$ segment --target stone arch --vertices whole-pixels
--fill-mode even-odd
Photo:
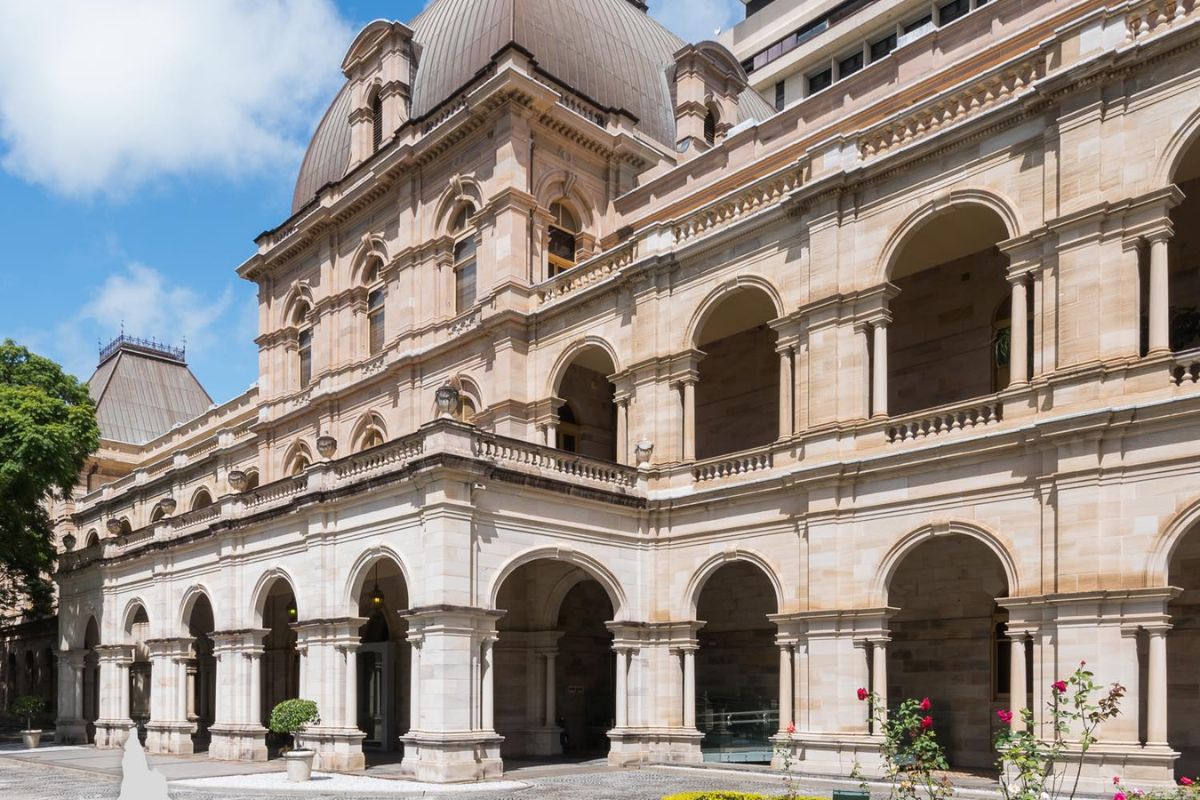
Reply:
[[[1009,596],[1014,597],[1019,596],[1020,586],[1018,569],[1008,546],[997,534],[978,524],[964,521],[951,521],[925,525],[907,534],[894,544],[882,560],[871,585],[871,604],[882,607],[887,604],[889,587],[897,569],[907,556],[920,545],[934,538],[957,535],[965,536],[983,543],[997,558],[1003,569],[1008,586]]]
[[[1178,511],[1161,527],[1149,552],[1146,563],[1144,580],[1146,587],[1160,587],[1168,585],[1170,577],[1170,566],[1173,556],[1183,540],[1200,522],[1200,498],[1196,498]]]
[[[276,582],[281,580],[286,583],[296,601],[296,608],[303,608],[300,593],[298,589],[299,584],[285,568],[277,566],[269,569],[260,575],[250,595],[250,608],[255,625],[262,625],[263,615],[270,592]]]
[[[1175,130],[1159,157],[1155,167],[1151,189],[1167,187],[1173,182],[1183,162],[1193,147],[1200,145],[1200,107],[1196,107],[1182,124]]]
[[[577,215],[582,232],[594,230],[595,220],[595,209],[600,206],[594,199],[588,196],[572,173],[566,170],[549,172],[536,186],[534,194],[540,208],[547,209],[556,201],[565,200],[569,209]]]
[[[363,450],[364,438],[373,430],[377,430],[385,442],[388,438],[386,423],[381,414],[375,411],[368,411],[363,414],[355,425],[350,440],[353,453]]]
[[[509,559],[496,573],[491,580],[487,595],[490,608],[496,607],[500,590],[506,579],[521,566],[543,559],[568,563],[578,567],[587,573],[588,577],[597,581],[604,589],[614,609],[614,619],[620,621],[628,618],[628,606],[625,592],[619,580],[600,560],[593,556],[570,547],[558,546],[530,548]]]
[[[578,356],[587,350],[593,348],[599,349],[605,353],[614,367],[614,374],[621,371],[621,363],[616,349],[605,339],[599,336],[588,335],[573,341],[560,353],[548,375],[546,391],[548,395],[553,396],[558,393],[562,379],[568,369]]]
[[[285,296],[282,306],[282,315],[279,324],[284,327],[292,325],[294,317],[300,304],[307,304],[310,314],[315,305],[312,289],[306,280],[301,280],[292,285]]]
[[[175,622],[178,627],[178,635],[184,637],[188,636],[189,626],[189,621],[197,602],[202,598],[206,599],[213,610],[216,618],[216,605],[213,601],[213,594],[204,583],[196,583],[186,588],[179,605],[179,613]]]
[[[477,213],[484,206],[482,187],[474,178],[460,175],[453,175],[437,202],[434,217],[436,235],[448,235],[450,225],[454,216],[454,212],[464,204],[469,203],[474,206]]]
[[[685,593],[686,608],[685,613],[687,619],[695,619],[700,596],[707,581],[722,567],[734,561],[749,562],[763,572],[774,590],[777,610],[782,613],[785,607],[785,595],[783,585],[780,578],[781,572],[773,562],[761,553],[747,548],[735,548],[712,555],[703,562],[690,578]]]
[[[876,282],[884,282],[891,279],[898,258],[913,235],[932,220],[953,210],[973,206],[986,208],[998,216],[1008,232],[1008,238],[1015,238],[1024,231],[1015,203],[993,190],[969,188],[951,190],[925,203],[909,214],[893,231],[885,243],[877,269]]]
[[[120,628],[117,632],[118,638],[125,639],[128,635],[135,623],[136,615],[139,610],[143,612],[148,620],[150,619],[149,610],[150,605],[140,596],[135,596],[128,601],[125,605],[120,620]]]
[[[197,510],[212,505],[214,501],[213,493],[206,485],[202,485],[193,491],[189,500],[188,507],[188,511]]]
[[[356,286],[364,282],[366,268],[373,259],[379,259],[381,266],[381,270],[391,262],[386,241],[381,235],[368,233],[363,235],[362,239],[351,258],[350,284]]]
[[[342,597],[342,603],[351,617],[358,613],[358,600],[374,566],[381,561],[390,560],[398,569],[408,590],[410,606],[416,606],[413,576],[405,560],[395,549],[385,544],[377,544],[362,551],[352,564]]]
[[[285,451],[282,459],[280,463],[280,475],[286,477],[292,474],[292,467],[298,457],[304,457],[310,466],[314,461],[312,450],[307,443],[302,439],[297,439],[291,443]]]
[[[693,312],[680,345],[680,349],[696,348],[705,326],[711,316],[733,292],[746,290],[756,290],[765,294],[774,308],[776,318],[782,317],[785,312],[785,306],[780,292],[773,282],[763,276],[751,273],[738,275],[726,281],[708,294]]]

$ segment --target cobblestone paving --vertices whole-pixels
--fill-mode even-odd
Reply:
[[[483,792],[445,794],[440,797],[467,800],[657,800],[667,793],[705,789],[740,789],[754,791],[780,791],[779,780],[752,775],[739,776],[720,773],[707,774],[674,770],[645,769],[641,770],[587,772],[526,779],[529,789],[498,794]],[[16,800],[113,800],[119,796],[119,783],[114,777],[0,758],[0,798]],[[385,796],[320,794],[213,793],[171,788],[173,800],[227,800],[231,798],[270,797],[302,797],[314,800],[387,800],[405,795],[389,794]]]

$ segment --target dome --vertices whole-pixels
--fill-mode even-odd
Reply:
[[[677,51],[686,43],[627,0],[437,0],[410,24],[421,54],[411,90],[410,117],[420,119],[469,83],[511,41],[531,53],[541,71],[605,108],[623,108],[638,119],[639,130],[668,148],[675,143],[674,112],[666,75]],[[308,203],[325,184],[342,179],[350,164],[350,91],[348,82],[336,97],[318,127],[303,161],[293,201],[293,213]],[[749,88],[743,94],[738,120],[770,116],[774,110]]]

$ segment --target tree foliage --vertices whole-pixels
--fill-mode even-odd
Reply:
[[[0,344],[0,603],[11,607],[24,598],[38,608],[47,608],[52,595],[48,577],[55,557],[51,523],[46,505],[55,493],[68,497],[88,456],[98,448],[99,435],[94,406],[86,387],[51,360],[32,353],[9,339]]]

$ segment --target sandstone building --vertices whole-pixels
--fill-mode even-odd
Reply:
[[[1104,726],[1087,774],[1146,786],[1200,766],[1200,480],[1200,385],[1200,16],[1194,0],[992,0],[750,3],[747,21],[715,42],[682,43],[633,0],[437,0],[411,23],[376,21],[360,32],[341,65],[347,79],[315,133],[298,179],[292,217],[262,235],[238,274],[259,286],[260,380],[254,389],[135,446],[107,439],[98,458],[119,472],[60,508],[59,739],[117,746],[136,723],[152,750],[254,760],[271,752],[263,719],[280,698],[316,699],[323,723],[302,735],[326,769],[359,769],[374,752],[402,749],[404,769],[425,781],[498,775],[504,758],[605,751],[612,763],[766,760],[790,721],[798,768],[823,773],[873,767],[878,740],[854,691],[862,685],[890,698],[930,695],[953,764],[986,768],[999,709],[1043,708],[1051,682],[1086,658],[1100,680],[1128,686],[1125,714]]]

